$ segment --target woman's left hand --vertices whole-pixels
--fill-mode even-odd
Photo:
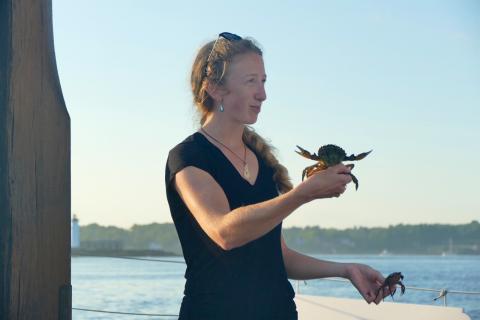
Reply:
[[[355,263],[350,263],[347,267],[347,277],[357,289],[366,301],[368,303],[374,302],[375,304],[379,304],[382,300],[384,296],[390,294],[389,289],[381,290],[377,298],[377,293],[379,289],[383,283],[385,279],[381,273],[367,265]]]

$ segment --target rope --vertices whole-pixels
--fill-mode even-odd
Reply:
[[[425,288],[419,287],[405,286],[406,289],[410,289],[415,291],[421,291],[440,292],[445,291],[445,296],[448,292],[448,294],[452,293],[455,294],[465,294],[476,295],[480,295],[480,292],[472,291],[461,291],[455,290],[439,289]],[[345,279],[333,278],[320,278],[316,280],[333,281],[342,282],[346,282],[350,283],[350,281]]]
[[[155,259],[139,258],[120,256],[94,256],[97,257],[115,258],[122,259],[140,260],[147,261],[161,262],[176,263],[185,264],[185,262],[183,261],[164,260],[160,259]]]
[[[174,316],[178,317],[180,315],[172,314],[156,314],[138,313],[122,312],[114,311],[98,310],[92,309],[76,308],[72,308],[72,310],[86,311],[90,312],[105,313],[117,314],[130,315],[152,316],[158,317],[169,316]]]

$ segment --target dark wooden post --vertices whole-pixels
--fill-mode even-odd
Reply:
[[[51,0],[0,0],[0,320],[14,319],[59,320],[71,319],[70,250],[70,120],[63,99],[56,66],[53,40]]]

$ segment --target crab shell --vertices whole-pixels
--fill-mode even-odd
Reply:
[[[317,158],[318,158],[324,162],[327,166],[328,167],[336,165],[340,163],[346,159],[347,155],[345,151],[341,147],[331,144],[321,146],[318,151]]]

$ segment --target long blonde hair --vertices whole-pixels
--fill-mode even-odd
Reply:
[[[191,87],[193,95],[194,103],[201,116],[200,123],[202,126],[206,120],[208,115],[214,108],[214,99],[208,94],[207,89],[208,84],[224,85],[225,75],[233,59],[237,55],[252,52],[262,56],[262,52],[253,39],[245,38],[240,40],[230,41],[220,38],[218,42],[212,41],[208,42],[199,50],[192,67],[191,78]],[[253,128],[246,126],[243,133],[243,140],[248,147],[256,151],[274,172],[273,179],[280,193],[285,193],[293,188],[286,168],[280,164],[274,153],[274,148],[265,139],[255,132]],[[215,44],[214,52],[212,49]]]

